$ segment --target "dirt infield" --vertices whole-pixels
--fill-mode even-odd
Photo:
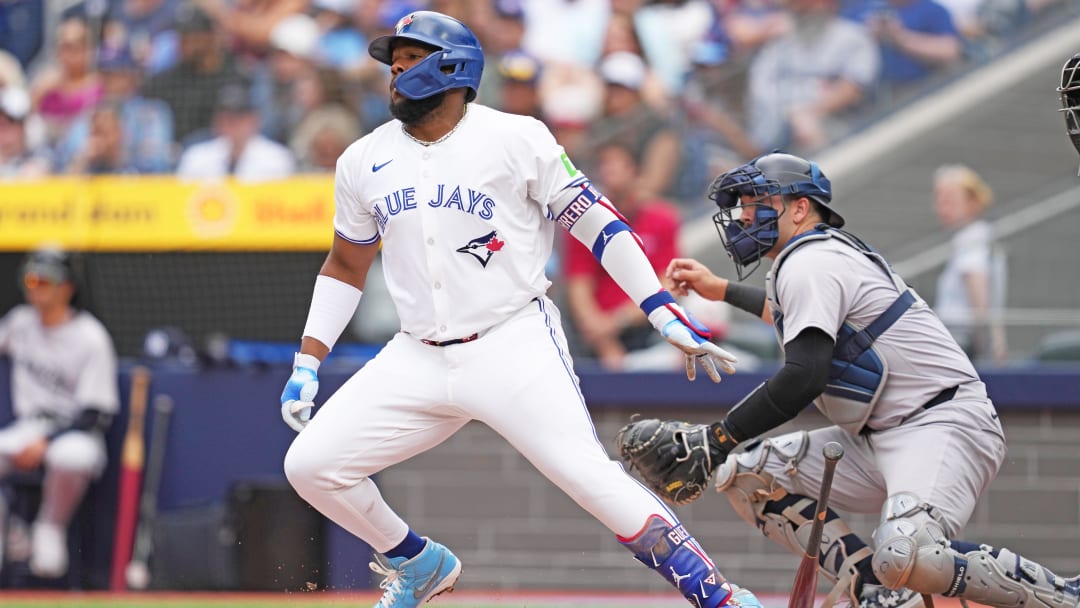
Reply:
[[[350,593],[328,592],[296,593],[143,593],[115,594],[99,592],[60,592],[1,591],[0,604],[5,608],[317,608],[329,606],[365,607],[373,605],[378,599],[377,593]],[[497,591],[488,593],[458,592],[438,597],[429,605],[434,608],[682,608],[686,603],[675,596],[607,593],[524,593],[509,591]],[[788,596],[768,593],[761,598],[765,608],[786,608]],[[935,608],[960,608],[959,601],[947,598],[935,598]]]

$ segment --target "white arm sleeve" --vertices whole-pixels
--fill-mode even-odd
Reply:
[[[332,350],[345,327],[351,319],[362,296],[362,291],[354,286],[325,275],[319,274],[316,279],[310,308],[303,335],[318,340]]]

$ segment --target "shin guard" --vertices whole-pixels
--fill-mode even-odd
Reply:
[[[691,535],[679,523],[671,524],[658,515],[652,515],[638,534],[632,538],[626,539],[619,536],[619,541],[631,551],[637,560],[654,570],[674,586],[697,608],[716,608],[725,604],[732,594],[733,590]]]

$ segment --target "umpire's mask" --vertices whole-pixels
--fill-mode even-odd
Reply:
[[[1074,146],[1080,154],[1080,53],[1076,53],[1063,66],[1061,77],[1061,83],[1057,90],[1060,95],[1062,106],[1061,110],[1065,115],[1067,132]]]

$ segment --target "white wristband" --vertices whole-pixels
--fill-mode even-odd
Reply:
[[[325,275],[319,274],[316,279],[307,321],[302,335],[316,339],[332,350],[342,332],[351,319],[362,296],[362,291],[354,286]]]

